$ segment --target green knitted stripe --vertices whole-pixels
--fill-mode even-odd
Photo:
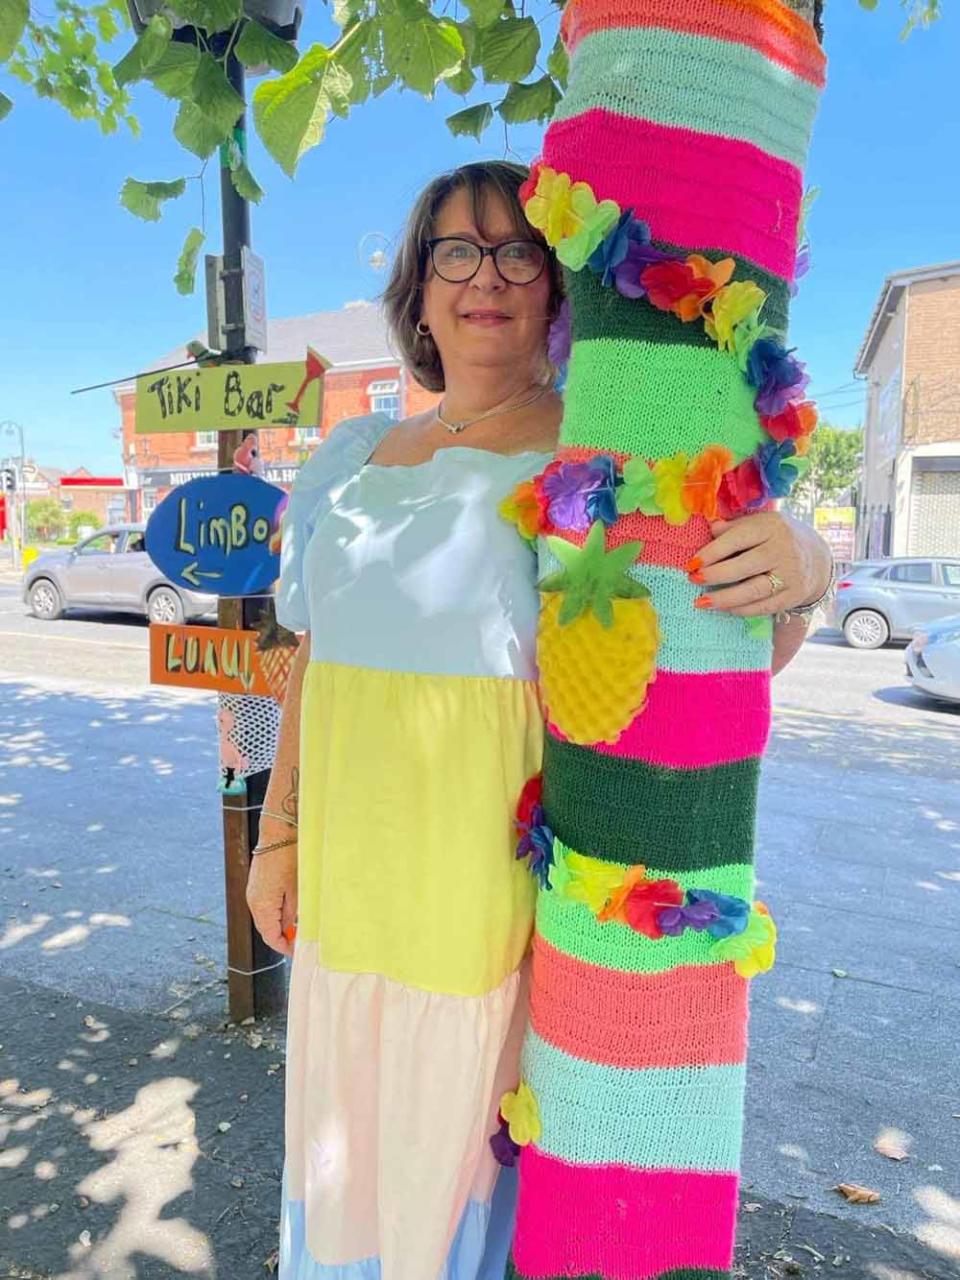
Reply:
[[[544,750],[544,806],[549,826],[564,844],[580,852],[606,860],[655,865],[674,873],[752,861],[760,758],[696,769],[675,769],[622,759],[558,739],[547,733]]]
[[[730,1271],[711,1268],[677,1268],[650,1276],[647,1280],[730,1280]],[[587,1275],[574,1272],[565,1272],[564,1276],[548,1277],[537,1277],[537,1280],[609,1280],[609,1278],[594,1272]],[[527,1276],[516,1268],[513,1261],[509,1258],[504,1280],[531,1280]]]
[[[597,339],[573,342],[559,444],[605,449],[657,459],[682,451],[695,454],[710,444],[723,443],[733,452],[735,463],[754,453],[765,437],[752,402],[756,391],[748,384],[733,356],[717,350],[625,339]]]
[[[818,89],[745,44],[651,27],[635,27],[598,31],[582,39],[573,55],[569,89],[558,106],[554,120],[564,120],[599,107],[627,117],[747,142],[800,168],[804,166],[819,95]]]
[[[628,569],[629,576],[649,587],[663,637],[657,655],[657,669],[682,674],[702,674],[725,671],[767,671],[771,666],[772,642],[769,636],[755,636],[742,618],[718,611],[696,609],[693,602],[704,592],[680,570],[641,562]],[[541,538],[539,548],[539,574],[542,579],[563,568],[545,540]]]
[[[671,313],[659,310],[644,300],[625,298],[614,288],[603,286],[600,277],[588,268],[578,272],[564,270],[565,288],[573,303],[574,331],[578,341],[599,338],[629,338],[651,342],[679,344],[716,350],[716,343],[707,335],[703,321],[683,322]],[[789,292],[786,283],[743,258],[736,258],[737,266],[733,279],[737,281],[751,280],[767,293],[767,298],[761,314],[767,324],[782,333],[786,332]],[[678,257],[686,257],[690,250],[655,240],[657,247],[676,253]],[[703,255],[715,261],[729,255],[711,249]]]

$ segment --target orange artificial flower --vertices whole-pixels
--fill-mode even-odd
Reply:
[[[684,505],[690,513],[702,515],[709,520],[717,519],[717,496],[722,477],[733,466],[733,456],[730,450],[720,445],[711,445],[695,456],[688,467],[684,478],[682,496]]]

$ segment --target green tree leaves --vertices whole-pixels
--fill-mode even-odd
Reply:
[[[805,501],[814,507],[833,500],[857,482],[860,472],[863,448],[863,433],[861,428],[851,429],[838,428],[822,422],[810,438],[810,445],[806,458],[810,467],[793,490],[792,504]]]
[[[456,136],[472,136],[478,139],[493,120],[493,108],[491,104],[486,102],[466,108],[446,118],[446,122],[451,132]]]
[[[28,0],[0,0],[0,63],[5,62],[12,54],[22,36],[29,17]]]
[[[199,251],[205,240],[203,233],[197,228],[192,228],[188,233],[179,257],[174,278],[174,283],[177,290],[181,295],[189,295],[194,293],[197,262]]]
[[[287,41],[281,39],[255,20],[251,19],[244,24],[243,30],[235,48],[238,59],[248,68],[256,68],[266,66],[281,73],[289,72],[297,63],[298,57],[295,47]]]
[[[173,30],[170,20],[164,14],[154,14],[130,51],[113,67],[114,76],[118,85],[124,85],[142,79],[146,74],[163,56],[170,44]]]
[[[465,55],[463,36],[456,22],[436,18],[421,0],[398,0],[387,10],[383,19],[383,51],[387,69],[410,88],[428,97],[432,96],[439,79],[460,69]]]
[[[478,55],[487,83],[510,83],[524,79],[534,68],[540,48],[540,35],[535,20],[529,17],[522,18],[508,17],[482,33]]]
[[[348,72],[331,58],[330,51],[317,43],[304,55],[290,72],[276,79],[265,81],[258,86],[253,97],[253,115],[258,132],[266,148],[288,176],[292,177],[303,153],[322,139],[328,114],[332,111],[345,114],[348,109],[351,80]]]
[[[534,121],[544,122],[551,119],[562,95],[550,76],[544,76],[538,81],[528,84],[511,83],[506,96],[497,108],[499,115],[509,123],[520,123]]]
[[[186,181],[182,178],[169,182],[142,182],[128,177],[120,191],[120,204],[138,217],[147,221],[158,221],[161,217],[163,201],[180,197],[185,191]]]

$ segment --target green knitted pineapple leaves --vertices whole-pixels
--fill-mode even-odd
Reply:
[[[627,542],[608,552],[605,547],[605,527],[601,521],[595,521],[582,548],[561,538],[551,536],[546,539],[548,546],[563,566],[561,570],[544,578],[539,585],[542,592],[562,592],[564,597],[558,616],[560,626],[567,625],[586,612],[592,611],[603,626],[609,629],[613,624],[612,599],[617,598],[647,598],[651,592],[646,587],[628,576],[627,571],[637,559],[643,544],[638,541]]]

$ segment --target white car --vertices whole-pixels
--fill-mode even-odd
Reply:
[[[916,632],[906,651],[907,675],[915,689],[937,699],[960,703],[960,615],[953,615],[931,623]]]

